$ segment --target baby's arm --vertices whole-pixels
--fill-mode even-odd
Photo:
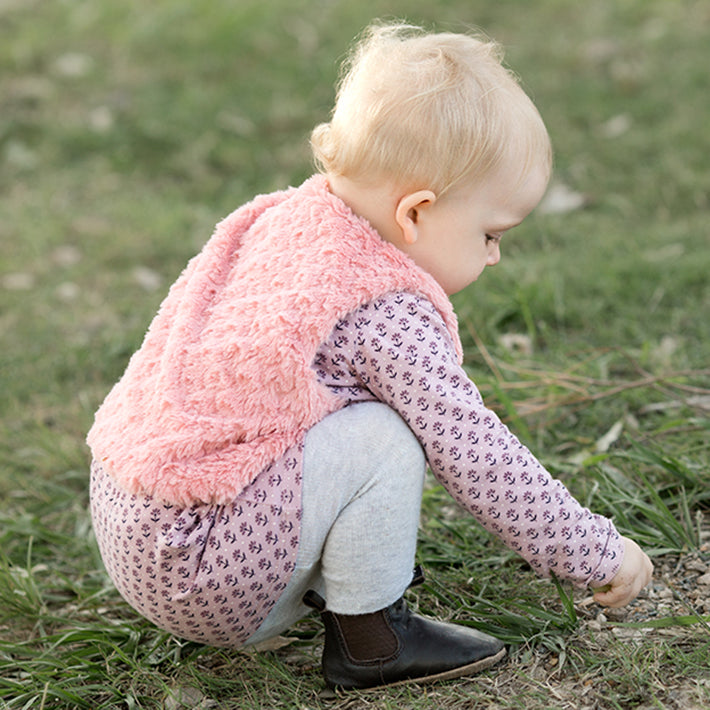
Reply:
[[[609,584],[596,589],[594,596],[596,602],[605,606],[616,608],[624,606],[633,600],[646,585],[650,582],[653,570],[653,566],[649,558],[639,547],[635,542],[627,538],[622,538],[625,546],[623,561],[618,571]]]
[[[484,404],[477,389],[457,362],[454,347],[442,319],[430,303],[412,294],[390,294],[355,311],[336,328],[328,344],[320,350],[315,367],[322,381],[352,401],[362,399],[365,392],[384,402],[400,413],[422,444],[433,473],[455,499],[487,529],[526,559],[541,576],[555,574],[582,587],[607,584],[620,570],[625,545],[610,520],[596,515],[579,504],[560,481],[555,480]]]

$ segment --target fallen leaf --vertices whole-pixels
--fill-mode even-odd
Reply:
[[[31,169],[37,166],[39,162],[39,158],[36,152],[31,149],[24,143],[18,140],[9,140],[5,147],[4,156],[7,163],[13,167],[21,169]]]
[[[217,702],[207,697],[200,689],[190,686],[179,686],[169,690],[165,698],[163,706],[166,710],[209,710],[218,706]]]
[[[620,114],[611,118],[603,124],[601,128],[603,136],[610,139],[616,138],[628,132],[632,126],[633,121],[628,114]]]
[[[251,647],[253,650],[258,652],[278,650],[291,644],[295,639],[283,636],[277,636],[265,640],[259,643],[255,644]]]
[[[72,245],[64,245],[58,247],[51,252],[51,258],[54,263],[59,266],[64,267],[72,266],[80,262],[82,255],[81,251],[76,247]]]
[[[79,296],[81,292],[79,287],[76,283],[70,282],[63,282],[56,288],[56,294],[59,299],[65,302],[75,301]]]
[[[93,59],[88,55],[80,53],[69,52],[61,55],[54,60],[52,67],[55,73],[61,76],[69,78],[76,78],[85,76],[90,72],[93,65]]]
[[[107,106],[98,106],[90,111],[88,117],[88,122],[91,129],[95,132],[100,134],[104,134],[110,131],[114,125],[114,117],[112,112]]]
[[[623,430],[624,425],[624,421],[620,419],[613,425],[605,435],[598,439],[595,445],[595,448],[598,453],[606,453],[609,449],[619,438]]]
[[[509,334],[504,334],[499,337],[499,341],[504,348],[513,353],[519,353],[525,355],[531,355],[533,350],[532,340],[528,335],[511,333]]]
[[[134,281],[138,283],[144,290],[151,292],[156,290],[162,285],[162,278],[160,274],[153,270],[147,267],[139,266],[134,269],[132,274]]]
[[[573,190],[566,185],[559,183],[555,183],[549,188],[538,208],[538,211],[543,214],[562,214],[574,211],[583,208],[588,202],[587,197],[583,194]]]
[[[11,273],[7,274],[2,277],[2,285],[6,290],[15,291],[22,291],[31,290],[35,284],[35,278],[33,274],[17,272],[19,273]]]

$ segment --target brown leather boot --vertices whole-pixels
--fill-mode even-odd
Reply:
[[[319,610],[325,626],[325,643],[321,667],[328,687],[365,688],[414,681],[422,683],[471,675],[493,665],[505,656],[504,644],[499,640],[469,628],[425,618],[410,612],[403,598],[379,612],[360,615],[343,615],[325,611],[325,601],[316,592],[308,591],[303,602]]]

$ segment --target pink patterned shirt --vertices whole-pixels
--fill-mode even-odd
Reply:
[[[553,478],[490,409],[486,408],[478,391],[458,362],[452,341],[437,310],[423,297],[401,292],[387,295],[356,310],[338,324],[326,343],[319,349],[314,365],[320,381],[350,402],[378,399],[398,411],[423,445],[432,472],[451,495],[485,527],[521,556],[542,576],[556,575],[580,585],[602,585],[613,579],[623,558],[623,542],[611,521],[580,506],[561,482]]]

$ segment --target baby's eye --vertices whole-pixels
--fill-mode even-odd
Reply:
[[[485,235],[486,239],[486,243],[496,243],[500,242],[502,235],[503,234],[497,233],[488,233]]]

